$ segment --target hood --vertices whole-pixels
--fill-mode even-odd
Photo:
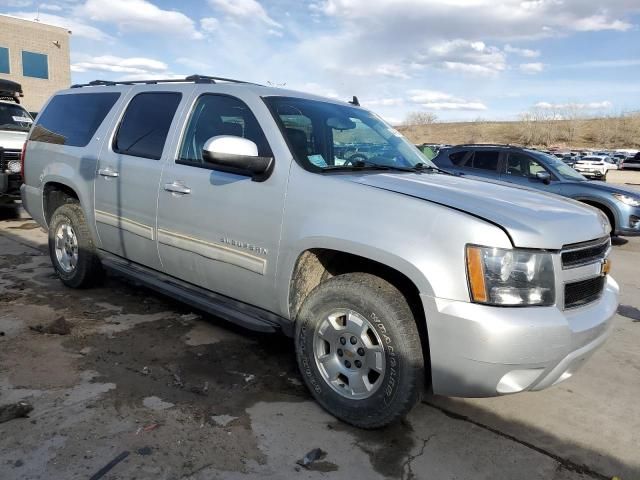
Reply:
[[[18,150],[22,150],[24,144],[28,136],[28,132],[17,131],[9,130],[0,130],[0,147],[5,149]]]
[[[370,174],[353,177],[346,177],[357,183],[418,198],[462,211],[483,219],[499,226],[507,232],[515,247],[559,250],[565,245],[601,238],[609,234],[608,222],[598,211],[581,203],[558,196],[501,183],[479,181],[468,178],[436,174],[388,173],[390,174]]]
[[[640,197],[640,192],[636,190],[626,187],[619,185],[614,185],[600,181],[587,181],[583,182],[570,182],[573,184],[579,185],[589,190],[594,190],[607,193],[617,193],[626,195],[630,195],[636,197]]]

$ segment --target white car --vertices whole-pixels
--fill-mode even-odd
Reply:
[[[588,156],[578,160],[572,167],[583,175],[587,177],[601,179],[606,181],[608,170],[617,170],[618,167],[614,159],[608,156]]]

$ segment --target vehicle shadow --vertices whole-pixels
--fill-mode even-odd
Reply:
[[[585,445],[588,439],[583,436],[583,432],[589,432],[592,428],[608,436],[628,437],[630,432],[619,432],[607,431],[607,425],[593,426],[585,426],[584,430],[575,434],[576,441],[561,437],[551,430],[542,428],[527,422],[505,417],[491,410],[458,398],[443,397],[430,394],[423,399],[423,403],[440,411],[451,418],[462,422],[466,422],[522,445],[557,461],[565,468],[576,473],[585,474],[586,478],[607,479],[616,478],[627,479],[640,479],[640,463],[630,464],[620,459]],[[558,409],[565,410],[567,417],[567,423],[576,423],[566,405],[558,405]],[[527,412],[522,412],[523,416],[527,416]]]
[[[20,218],[20,207],[16,205],[0,205],[0,221],[11,220],[16,220]]]
[[[442,426],[416,428],[415,412],[408,420],[377,431],[366,431],[337,422],[330,425],[337,432],[349,432],[357,441],[354,445],[369,454],[374,468],[390,478],[401,478],[406,461],[419,446],[419,439],[435,435],[440,441],[433,442],[433,448],[441,453],[436,470],[440,472],[457,472],[460,461],[471,466],[479,459],[467,449],[460,448],[466,454],[460,457],[445,451],[453,444],[466,441],[463,437],[487,438],[479,433],[478,428],[497,436],[553,459],[564,469],[587,478],[604,480],[616,476],[625,479],[640,478],[640,466],[631,464],[585,445],[589,440],[577,435],[575,440],[559,437],[552,430],[511,418],[459,399],[427,395],[423,401],[423,405],[437,410],[455,422],[466,422],[464,428],[454,431]],[[234,335],[248,337],[244,342],[248,348],[239,354],[237,341],[228,341],[209,346],[194,347],[200,355],[185,355],[186,346],[176,333],[177,325],[167,324],[165,330],[171,326],[171,334],[160,331],[156,325],[140,325],[140,333],[157,340],[158,345],[171,347],[148,351],[146,359],[143,352],[126,352],[126,348],[136,348],[135,342],[124,342],[125,338],[136,333],[133,329],[109,341],[108,350],[123,351],[116,364],[131,356],[131,364],[147,365],[161,351],[166,353],[163,363],[174,365],[183,379],[197,378],[199,386],[206,379],[214,390],[215,380],[224,386],[217,401],[236,405],[235,415],[239,415],[268,389],[275,398],[282,398],[275,391],[288,393],[288,400],[303,401],[309,399],[308,394],[287,382],[290,373],[297,371],[292,342],[278,335],[253,333],[216,317],[202,313],[202,320]],[[72,303],[90,296],[96,298],[114,288],[123,294],[111,295],[107,302],[126,311],[132,301],[130,294],[142,301],[151,300],[155,310],[171,310],[177,318],[190,312],[192,308],[119,277],[109,276],[101,289],[87,290],[69,290],[65,300]],[[153,375],[147,376],[121,368],[107,370],[119,384],[118,392],[135,391],[137,384],[159,388],[159,384],[165,385],[167,381],[162,377],[154,384],[150,383]],[[44,285],[39,284],[38,289],[65,289],[51,274]],[[206,409],[212,398],[194,393],[190,400]],[[263,372],[271,383],[247,383],[242,375],[255,375],[258,379]],[[185,398],[166,388],[162,397],[179,404]],[[2,229],[0,235],[24,244],[24,239],[10,230]],[[200,358],[207,362],[217,361],[227,366],[219,370],[204,367]],[[558,409],[566,412],[568,422],[575,421],[570,418],[571,410],[567,405],[557,405]],[[523,471],[519,478],[539,478],[539,473]],[[91,366],[105,375],[105,361]],[[598,431],[607,430],[607,425],[592,425],[591,429]],[[100,351],[99,344],[106,341],[96,337],[94,349]],[[478,471],[478,478],[490,478],[487,472]],[[131,375],[130,383],[123,380],[125,375]],[[629,432],[615,432],[624,438]],[[247,356],[241,363],[234,359]],[[241,386],[227,389],[228,384]],[[283,377],[278,376],[281,371],[288,373]],[[505,463],[518,460],[505,458]],[[28,302],[30,297],[24,297],[22,302]],[[140,396],[147,395],[149,390],[145,390]]]
[[[628,242],[629,244],[629,240],[623,237],[618,236],[614,236],[611,238],[611,242],[613,246],[622,246],[627,244]]]

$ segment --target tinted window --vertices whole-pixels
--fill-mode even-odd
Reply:
[[[507,175],[535,178],[537,173],[546,171],[546,169],[536,160],[526,155],[517,153],[510,153],[507,165]]]
[[[489,151],[481,150],[475,152],[473,162],[473,168],[477,169],[497,171],[498,166],[499,152],[495,151]]]
[[[87,145],[106,116],[120,96],[116,91],[112,93],[90,93],[59,95],[53,97],[39,118],[30,136],[30,140],[35,141],[82,147]]]
[[[169,129],[176,111],[181,99],[181,94],[177,92],[160,92],[158,93],[142,93],[135,96],[129,104],[118,129],[113,147],[114,151],[128,155],[160,160]]]
[[[0,102],[0,130],[17,130],[28,131],[32,123],[32,119],[28,112],[18,105],[8,103]]]
[[[183,162],[203,164],[202,152],[205,142],[213,137],[221,135],[230,135],[245,138],[254,142],[258,147],[259,156],[271,157],[271,152],[264,134],[252,112],[243,102],[233,97],[218,95],[203,95],[197,101],[193,109],[186,131],[180,151],[179,160]]]
[[[23,51],[22,54],[23,76],[46,79],[49,79],[48,70],[48,60],[47,55],[25,51]]]
[[[9,52],[8,48],[2,47],[0,47],[0,73],[8,74],[10,73]]]
[[[467,151],[457,151],[459,152],[452,153],[449,157],[453,165],[461,167],[472,167],[472,162],[473,152]]]

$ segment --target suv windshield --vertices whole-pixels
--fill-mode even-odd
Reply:
[[[308,170],[317,171],[360,169],[394,169],[411,171],[415,168],[436,168],[419,150],[394,129],[374,114],[364,109],[326,102],[298,98],[278,97],[268,97],[264,98],[286,137],[295,159]]]
[[[557,175],[565,180],[578,181],[588,181],[585,177],[561,160],[554,156],[543,153],[542,152],[532,151],[533,155],[552,167]]]
[[[29,113],[23,108],[17,105],[6,103],[0,103],[0,130],[7,130],[28,131],[32,125],[33,121]]]

